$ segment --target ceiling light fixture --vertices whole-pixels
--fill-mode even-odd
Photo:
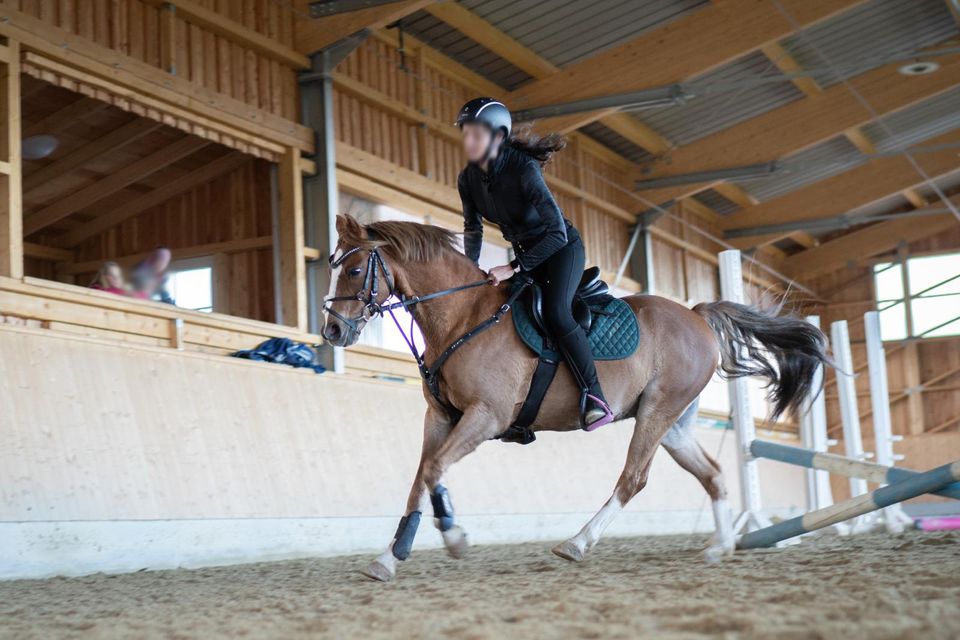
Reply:
[[[931,74],[937,71],[941,67],[938,63],[931,61],[916,61],[902,66],[898,69],[899,73],[906,76],[918,76]]]
[[[55,152],[59,145],[59,140],[55,136],[43,134],[41,135],[36,135],[23,139],[22,144],[22,158],[28,160],[37,160],[45,158],[49,156]]]

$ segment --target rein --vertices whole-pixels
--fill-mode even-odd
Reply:
[[[342,296],[328,297],[325,301],[324,310],[346,324],[353,332],[358,332],[370,317],[389,313],[416,361],[421,377],[434,399],[446,409],[455,422],[463,413],[441,398],[439,386],[440,373],[444,364],[456,351],[470,340],[499,322],[531,282],[527,278],[513,291],[506,301],[494,314],[460,336],[449,345],[431,365],[427,365],[422,353],[416,346],[413,331],[414,320],[411,316],[411,329],[405,333],[394,313],[396,309],[413,307],[420,303],[489,284],[487,280],[476,281],[423,295],[406,297],[395,292],[393,277],[378,248],[374,247],[369,252],[363,286],[352,296]],[[334,310],[330,304],[339,301],[359,301],[365,305],[358,316],[347,317]],[[396,302],[388,304],[377,303],[379,281],[381,274],[387,285],[387,294],[385,301],[395,296],[400,299]],[[328,261],[332,268],[339,268],[349,256],[360,251],[361,247],[355,247],[343,252],[337,259],[332,254]]]

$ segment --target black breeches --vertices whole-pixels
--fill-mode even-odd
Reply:
[[[559,337],[568,333],[577,327],[572,312],[572,303],[585,267],[585,251],[581,240],[577,239],[555,253],[537,267],[531,274],[535,281],[541,286],[543,293],[543,317],[554,335]]]
[[[585,268],[585,253],[582,241],[578,238],[555,253],[530,273],[543,290],[543,317],[580,385],[598,397],[602,397],[597,380],[596,370],[588,339],[573,317],[572,303]]]

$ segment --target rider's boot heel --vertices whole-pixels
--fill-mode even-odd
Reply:
[[[614,416],[610,408],[604,400],[592,394],[588,393],[586,396],[586,409],[582,415],[582,429],[588,432],[593,431],[605,425],[610,423],[614,420]]]

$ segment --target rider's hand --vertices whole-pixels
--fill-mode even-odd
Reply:
[[[495,286],[499,285],[502,282],[507,280],[514,275],[514,268],[508,264],[495,267],[490,270],[487,275],[488,281]]]

